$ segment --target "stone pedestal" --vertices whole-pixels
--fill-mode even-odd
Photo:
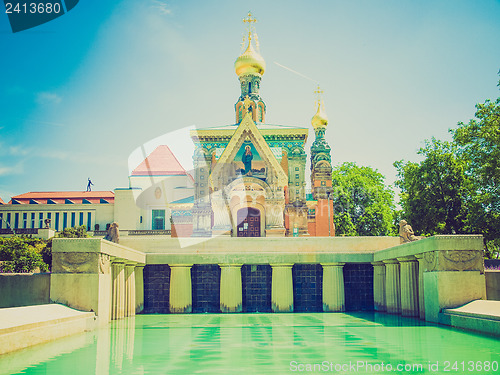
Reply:
[[[135,300],[135,310],[136,314],[140,313],[143,311],[144,307],[144,278],[143,274],[144,268],[145,265],[136,265],[134,273],[135,275],[135,289],[136,295]]]
[[[396,258],[400,263],[401,300],[401,314],[404,316],[419,316],[418,301],[418,263],[415,257],[411,256]]]
[[[293,264],[271,264],[272,270],[272,280],[271,303],[273,312],[293,312],[293,289],[292,268]]]
[[[343,267],[345,263],[322,263],[323,271],[323,312],[340,312],[345,311],[345,301],[344,284]]]
[[[384,260],[386,267],[386,311],[389,313],[399,314],[401,311],[401,298],[400,291],[401,293],[400,278],[400,268],[399,263],[395,260]]]
[[[242,293],[241,264],[218,264],[221,268],[220,289],[220,308],[221,312],[233,313],[242,311]]]
[[[126,300],[125,287],[125,264],[123,261],[115,260],[112,264],[112,295],[111,318],[113,320],[120,319],[125,317],[125,304]]]
[[[169,309],[171,313],[190,313],[192,310],[192,294],[191,271],[192,264],[183,264],[181,265],[170,265],[171,272],[170,277]]]
[[[384,262],[373,262],[374,278],[373,282],[374,300],[374,307],[375,311],[379,311],[382,312],[386,311],[386,288],[385,284],[386,280],[386,268]]]

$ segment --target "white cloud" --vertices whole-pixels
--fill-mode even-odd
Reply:
[[[17,165],[11,166],[6,166],[0,165],[0,176],[23,174],[24,172],[23,162],[21,161],[16,164]]]
[[[156,10],[161,14],[164,15],[168,15],[172,14],[172,10],[169,8],[168,7],[166,2],[159,0],[153,0],[153,5],[150,7]]]
[[[62,100],[62,97],[55,93],[51,92],[41,92],[36,94],[36,102],[41,105],[55,105],[59,104]]]

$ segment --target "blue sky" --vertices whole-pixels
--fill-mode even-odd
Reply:
[[[136,148],[168,133],[191,126],[204,127],[234,123],[234,105],[239,95],[239,84],[232,65],[239,54],[244,27],[241,21],[249,10],[255,13],[262,54],[267,64],[261,87],[261,95],[267,105],[266,123],[309,127],[313,115],[315,82],[319,82],[324,91],[325,108],[330,120],[327,132],[334,164],[351,161],[378,169],[391,184],[395,180],[394,160],[418,160],[416,152],[430,136],[449,140],[448,129],[473,117],[476,103],[500,96],[497,84],[500,65],[500,0],[360,1],[255,1],[251,3],[235,1],[178,1],[144,0],[102,1],[82,0],[72,11],[56,20],[13,35],[1,5],[0,29],[0,197],[8,201],[11,196],[30,191],[84,190],[88,176],[93,179],[95,191],[128,186],[129,156]],[[184,164],[191,158],[190,144],[175,151]],[[286,66],[310,78],[306,79],[279,66]],[[314,138],[311,127],[309,141]]]

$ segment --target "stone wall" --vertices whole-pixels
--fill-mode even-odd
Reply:
[[[19,307],[24,306],[48,304],[50,301],[50,273],[29,273],[27,274],[0,274],[0,308]]]

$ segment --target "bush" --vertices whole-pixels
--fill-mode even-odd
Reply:
[[[25,273],[32,272],[38,269],[42,272],[48,272],[48,265],[45,263],[41,254],[46,245],[45,241],[31,238],[14,236],[9,238],[0,238],[0,272],[17,273]]]

